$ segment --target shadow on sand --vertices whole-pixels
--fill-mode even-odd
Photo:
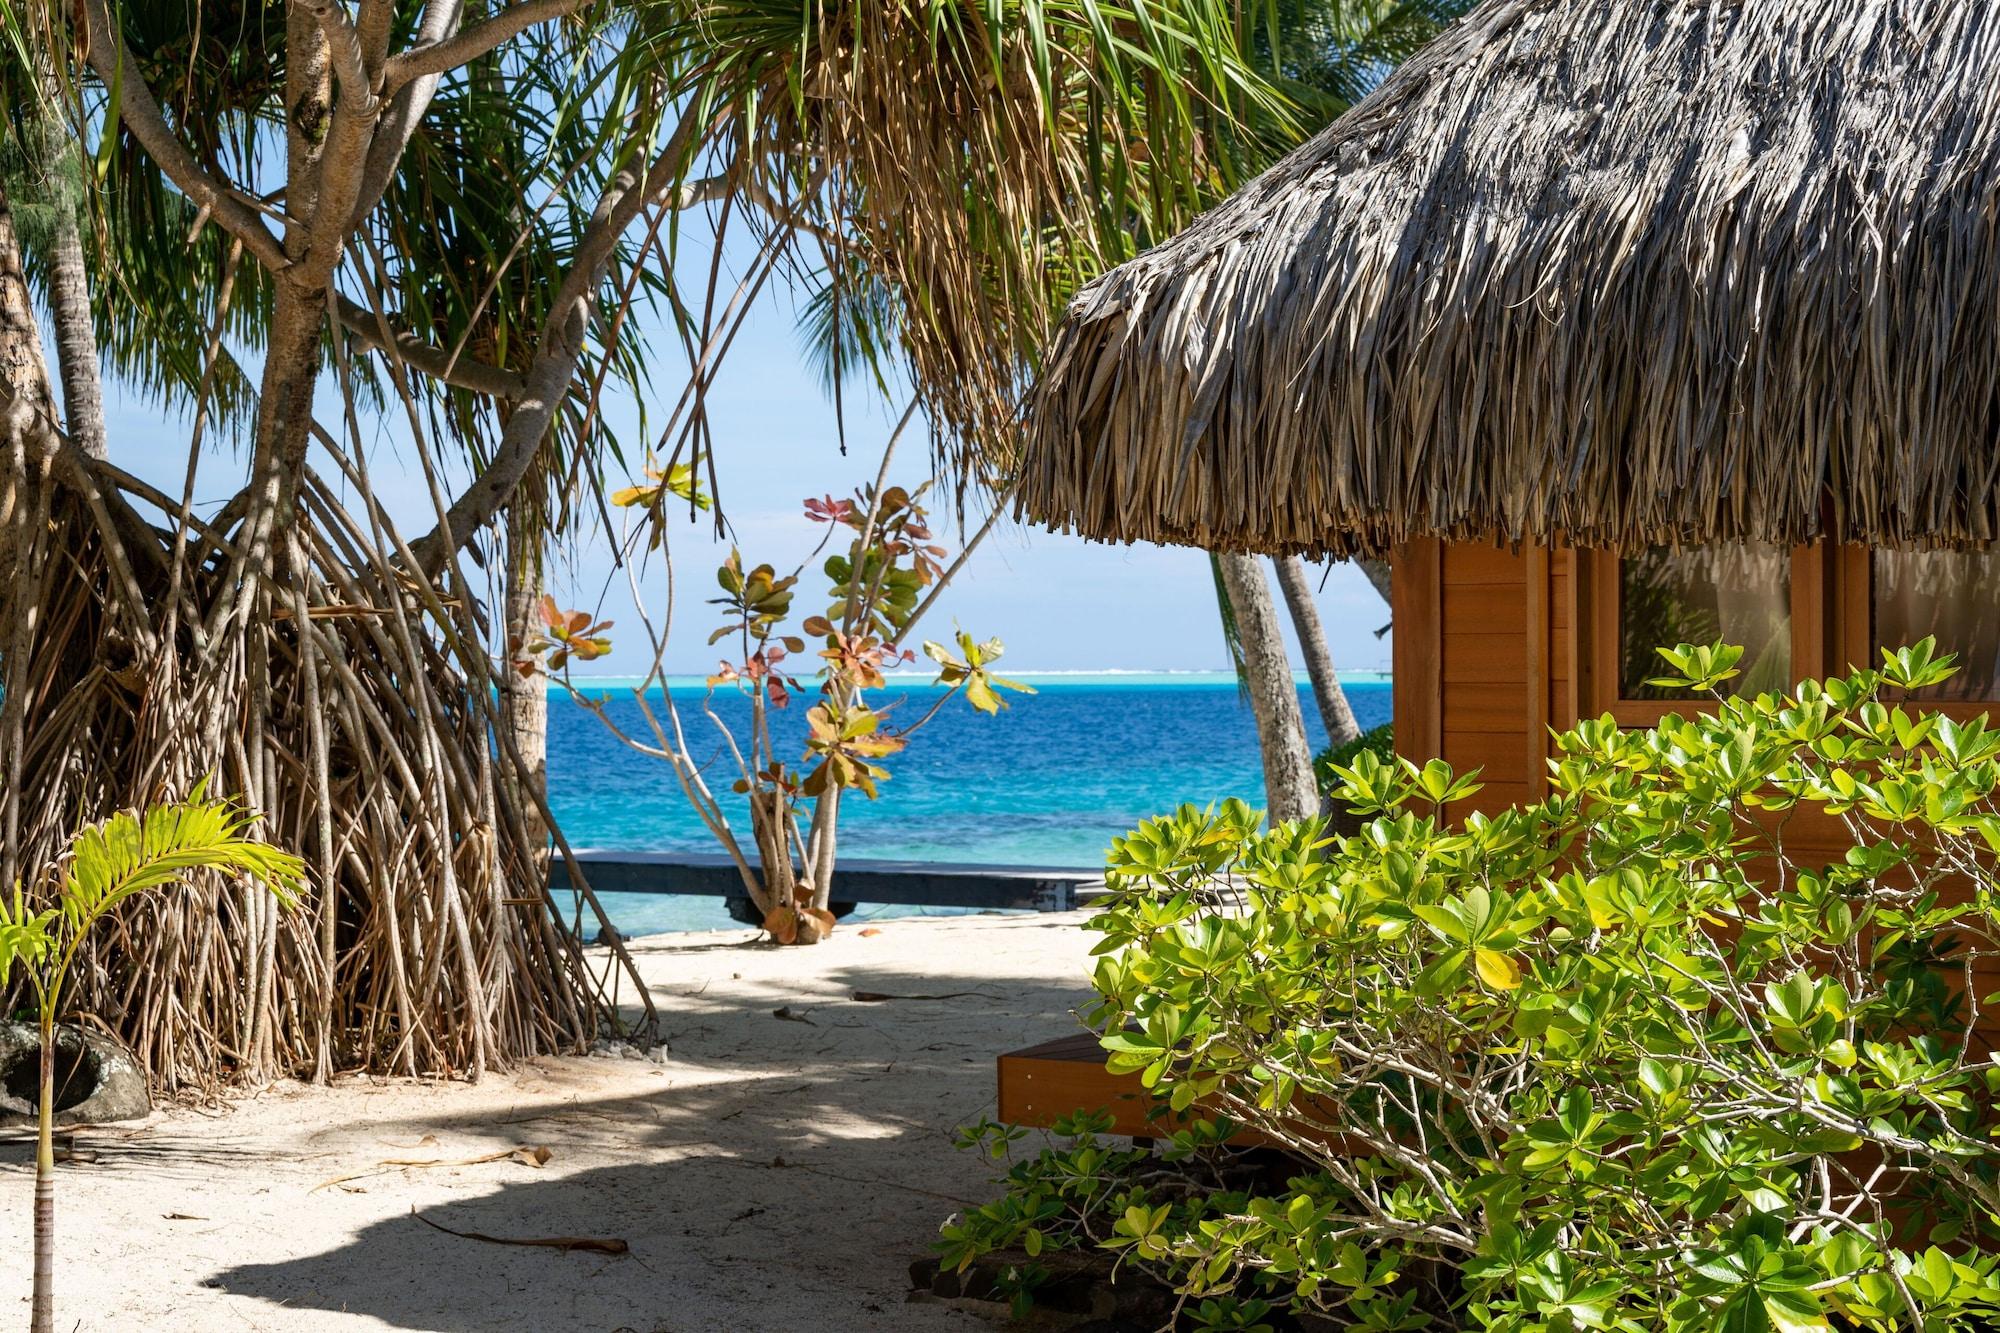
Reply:
[[[992,1111],[994,1055],[1010,1046],[1075,1030],[1081,987],[1055,987],[1043,978],[914,974],[855,967],[821,975],[813,996],[784,1005],[799,1021],[777,1019],[770,1004],[659,992],[674,1052],[657,1091],[535,1105],[459,1119],[381,1122],[383,1136],[435,1133],[450,1143],[548,1143],[558,1154],[546,1171],[467,1180],[463,1196],[420,1204],[421,1217],[455,1231],[516,1238],[618,1237],[631,1245],[623,1257],[496,1244],[448,1235],[405,1213],[381,1219],[336,1248],[276,1263],[248,1263],[218,1272],[207,1285],[286,1308],[352,1312],[398,1328],[470,1333],[492,1330],[862,1330],[972,1327],[969,1317],[933,1306],[905,1306],[908,1263],[926,1251],[947,1214],[991,1195],[992,1163],[952,1148],[953,1128]],[[905,996],[971,992],[954,998],[854,1002],[854,990]]]

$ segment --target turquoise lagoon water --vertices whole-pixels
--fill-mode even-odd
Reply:
[[[1232,676],[1176,674],[1023,675],[1039,693],[1010,697],[1010,710],[989,719],[955,699],[888,764],[893,775],[872,803],[851,792],[841,809],[841,853],[853,857],[1069,867],[1098,867],[1112,837],[1183,802],[1205,803],[1231,796],[1261,804],[1263,791],[1253,720]],[[549,785],[553,809],[576,848],[700,852],[717,851],[664,763],[623,747],[598,719],[565,695],[550,699]],[[646,895],[607,895],[607,907],[625,934],[728,927],[718,900]],[[713,754],[710,785],[725,792],[734,775],[722,738],[701,711],[704,686],[691,680],[671,686],[696,752]],[[1364,728],[1387,721],[1391,708],[1387,676],[1368,674],[1345,680],[1349,700]],[[647,734],[630,682],[607,680],[589,686],[613,720],[632,735]],[[889,691],[894,718],[915,719],[937,699],[935,689],[914,680],[905,692]],[[780,754],[795,762],[801,752],[805,705],[776,714]],[[748,708],[739,697],[718,691],[716,711],[739,726]],[[1301,685],[1301,700],[1315,750],[1325,742],[1310,695]]]

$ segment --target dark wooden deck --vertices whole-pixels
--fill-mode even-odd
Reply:
[[[842,858],[835,879],[835,898],[845,902],[1000,910],[1066,911],[1074,908],[1103,883],[1103,872],[1097,869],[965,864]],[[593,891],[726,897],[745,894],[741,879],[731,859],[721,854],[638,852],[594,849],[577,851],[577,858]],[[550,866],[550,887],[558,892],[569,888],[568,870],[561,857],[555,857]]]

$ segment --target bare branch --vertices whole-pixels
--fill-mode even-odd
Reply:
[[[706,203],[719,201],[729,193],[731,178],[726,174],[718,174],[685,182],[660,201],[662,207],[672,211],[685,211]]]
[[[386,62],[395,16],[395,0],[361,0],[355,25],[364,67],[371,71],[380,71]]]
[[[338,0],[293,0],[314,17],[327,39],[334,74],[344,95],[354,98],[353,110],[371,119],[379,110],[379,101],[365,65],[360,35]]]
[[[451,505],[434,530],[412,545],[427,570],[437,568],[459,544],[489,521],[512,494],[527,471],[573,381],[584,349],[590,302],[622,236],[648,202],[679,202],[676,186],[696,124],[692,118],[682,119],[642,177],[630,166],[620,171],[600,198],[577,247],[572,266],[550,304],[522,394],[488,465]]]
[[[437,75],[422,75],[410,81],[392,94],[371,142],[350,218],[352,228],[381,200],[412,135],[426,113],[439,81]],[[457,28],[463,13],[463,0],[429,0],[413,39],[418,47],[444,40]],[[378,41],[386,45],[387,30],[378,30],[371,21],[364,42],[364,57]],[[364,19],[372,21],[373,15],[364,11]]]
[[[488,53],[529,27],[566,16],[580,7],[584,0],[527,0],[446,38],[416,46],[388,60],[385,67],[385,88],[393,93],[418,78],[439,75]]]
[[[518,399],[527,391],[524,377],[492,364],[450,353],[406,330],[399,319],[372,311],[337,291],[333,298],[341,323],[371,350],[396,357],[417,371],[453,386],[503,399]]]
[[[263,223],[257,213],[241,201],[226,184],[215,179],[195,161],[166,120],[153,93],[138,72],[138,66],[102,0],[80,0],[89,30],[86,35],[89,62],[107,86],[118,85],[120,119],[178,189],[233,235],[243,240],[246,249],[274,274],[291,266],[279,239]]]

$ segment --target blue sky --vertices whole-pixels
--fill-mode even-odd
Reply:
[[[995,529],[923,626],[918,637],[947,638],[955,622],[977,635],[1005,640],[1008,671],[1211,670],[1226,666],[1206,556],[1197,551],[1148,545],[1111,547],[1006,523]],[[854,391],[847,396],[849,457],[841,457],[834,408],[799,351],[788,292],[767,292],[751,313],[710,399],[723,507],[747,562],[790,567],[809,550],[821,531],[803,519],[800,504],[808,495],[845,494],[873,476],[896,406]],[[590,669],[610,674],[639,673],[647,664],[624,575],[616,572],[608,539],[592,537],[558,552],[550,583],[565,605],[594,606],[614,622],[614,653]],[[181,487],[187,425],[114,385],[108,388],[113,459],[174,495]],[[689,600],[710,595],[714,568],[728,552],[704,521],[675,530],[671,540],[682,583],[682,609],[665,663],[673,673],[704,673],[720,655],[706,645],[712,609]],[[1388,669],[1391,644],[1373,633],[1389,620],[1388,609],[1357,569],[1334,566],[1318,598],[1336,662],[1344,669]],[[429,501],[400,421],[371,422],[370,470],[388,508],[414,532],[428,529]],[[205,460],[197,498],[219,502],[240,484],[241,465],[223,447]],[[927,452],[915,429],[901,447],[891,480],[913,486],[929,475]],[[942,540],[955,551],[960,543],[944,503],[933,509]],[[605,405],[624,421],[637,421],[637,404],[628,398]],[[810,570],[802,583],[807,604],[819,601],[821,580]],[[660,375],[663,391],[678,391],[678,356]],[[322,393],[321,420],[338,421],[337,399]],[[649,603],[662,591],[657,578],[647,586]]]

